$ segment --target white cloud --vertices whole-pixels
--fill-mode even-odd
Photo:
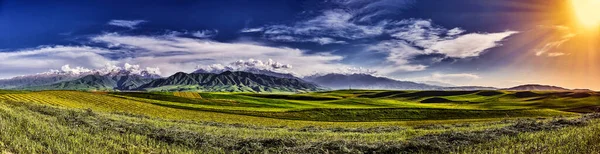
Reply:
[[[393,37],[397,39],[405,41],[415,46],[424,47],[428,47],[443,39],[442,38],[441,34],[445,33],[446,29],[439,27],[434,26],[431,20],[413,19],[403,20],[392,24],[397,27],[395,27],[387,31]]]
[[[346,7],[347,10],[353,10],[354,19],[360,22],[370,22],[382,16],[391,15],[397,15],[401,13],[403,9],[409,8],[412,4],[416,2],[416,0],[340,0],[336,2]]]
[[[148,22],[144,20],[112,20],[107,23],[110,25],[116,26],[129,28],[131,29],[135,29],[137,25],[142,24],[140,23]]]
[[[244,71],[255,72],[268,71],[272,72],[285,74],[289,74],[293,75],[297,77],[302,77],[314,75],[323,75],[332,73],[341,74],[364,74],[377,75],[378,71],[369,68],[359,67],[355,67],[340,65],[335,68],[331,68],[324,71],[315,71],[311,73],[298,74],[294,71],[294,67],[290,64],[286,64],[275,61],[271,59],[264,61],[256,59],[250,59],[246,60],[240,60],[226,64],[199,65],[196,67],[197,71],[195,72],[210,73],[221,73],[227,71]]]
[[[576,33],[571,32],[571,29],[567,27],[563,26],[539,26],[540,29],[545,29],[550,30],[555,34],[548,39],[550,41],[543,42],[542,45],[532,50],[534,51],[536,56],[541,56],[545,54],[550,57],[553,57],[565,55],[565,53],[559,52],[547,53],[549,52],[557,48],[558,48],[565,43],[569,41],[577,35]]]
[[[286,25],[272,25],[260,28],[264,29],[264,35],[293,35],[308,36],[315,37],[313,36],[328,37],[337,37],[351,39],[357,39],[377,36],[383,34],[384,27],[388,22],[383,22],[373,25],[361,25],[357,24],[352,21],[353,15],[347,11],[339,9],[334,10],[326,10],[320,15],[310,19],[298,22],[290,26]]]
[[[451,73],[447,74],[441,73],[432,73],[431,75],[420,77],[404,79],[400,79],[403,80],[419,82],[429,82],[433,81],[434,82],[449,83],[453,85],[469,84],[470,82],[481,79],[480,75],[469,73]]]
[[[549,58],[550,57],[555,57],[567,55],[566,53],[558,52],[552,52],[547,54]]]
[[[0,52],[0,73],[0,77],[8,77],[18,75],[37,73],[52,69],[61,67],[68,64],[91,68],[101,67],[108,63],[116,63],[102,55],[114,52],[121,52],[119,51],[113,51],[101,48],[85,46],[48,46],[36,48],[5,52]]]
[[[300,42],[302,41],[298,38],[292,37],[293,36],[283,35],[279,35],[275,36],[272,36],[267,39],[274,41],[287,42]]]
[[[473,33],[460,36],[454,39],[440,41],[435,43],[430,47],[428,49],[445,55],[449,57],[459,58],[476,57],[488,49],[496,47],[500,45],[498,42],[502,41],[507,37],[517,33],[519,33],[515,31],[505,31],[507,32],[493,33],[483,34],[477,33]]]
[[[442,80],[454,80],[461,79],[472,80],[481,78],[478,75],[474,74],[465,73],[449,74],[433,73],[431,76],[432,78]]]
[[[464,33],[467,31],[458,27],[450,29],[435,25],[431,20],[417,19],[409,19],[398,21],[382,20],[374,24],[365,25],[357,23],[357,17],[364,15],[359,13],[341,9],[324,10],[321,15],[289,25],[273,25],[262,27],[263,37],[273,41],[288,42],[313,42],[321,44],[326,44],[335,43],[344,44],[349,43],[344,41],[337,41],[331,38],[344,38],[352,41],[358,39],[367,39],[379,36],[389,36],[393,39],[383,40],[367,48],[368,51],[379,51],[387,54],[386,61],[392,63],[392,66],[379,66],[379,68],[390,69],[382,72],[387,72],[418,71],[425,70],[428,66],[421,64],[412,64],[411,61],[415,56],[427,54],[442,54],[447,57],[458,58],[477,57],[486,50],[502,45],[499,43],[506,38],[517,33],[516,31],[509,31],[494,33]],[[340,1],[340,3],[350,5],[355,5],[363,7],[375,3],[389,3],[383,0],[375,1],[348,0],[350,1]]]
[[[375,75],[379,72],[377,70],[361,67],[341,67],[329,73],[346,74],[364,74]]]
[[[448,37],[449,36],[453,36],[464,33],[466,31],[460,28],[454,28],[450,30],[447,32]]]
[[[81,74],[88,73],[92,72],[92,70],[82,67],[78,66],[74,68],[71,68],[70,65],[65,65],[61,67],[61,70],[50,70],[49,74],[50,73],[58,73],[75,74]]]
[[[288,64],[283,64],[279,62],[273,61],[272,59],[268,59],[268,61],[264,61],[252,59],[249,59],[245,61],[244,60],[240,60],[230,63],[231,66],[240,67],[250,67],[264,69],[270,70],[283,69],[288,69],[292,68],[292,65]]]
[[[302,75],[310,74],[316,71],[330,71],[340,67],[348,66],[338,62],[344,58],[326,53],[314,54],[306,54],[303,50],[280,47],[271,47],[253,44],[239,43],[224,43],[197,39],[172,36],[132,36],[122,35],[115,33],[109,33],[92,38],[93,41],[107,44],[108,46],[125,48],[134,53],[135,57],[121,57],[120,62],[127,62],[139,64],[143,66],[148,66],[159,67],[165,75],[174,73],[180,71],[192,72],[197,65],[208,65],[216,63],[214,62],[225,63],[234,62],[240,59],[271,59],[279,61],[283,61],[297,67],[293,67],[292,71]]]
[[[122,67],[108,63],[103,66],[103,67],[95,69],[91,69],[79,66],[74,67],[72,68],[69,64],[62,66],[60,70],[51,69],[51,70],[47,72],[40,73],[37,75],[50,75],[54,74],[69,75],[80,75],[99,74],[103,75],[111,73],[117,73],[121,71],[125,71],[130,73],[132,74],[143,75],[147,75],[151,74],[156,75],[160,74],[160,69],[158,68],[146,67],[148,68],[143,69],[138,65],[132,65],[128,63],[124,63]]]
[[[282,35],[297,37],[318,37],[341,38],[354,40],[357,39],[372,38],[384,34],[385,28],[391,25],[388,20],[371,20],[374,18],[379,18],[379,16],[396,14],[402,12],[399,10],[406,8],[416,1],[412,0],[331,0],[337,8],[318,11],[318,15],[290,24],[276,24],[253,28],[245,28],[240,31],[244,33],[251,33],[261,32],[266,38],[275,37]]]
[[[488,49],[498,46],[498,42],[502,41],[507,37],[517,33],[516,31],[510,31],[495,33],[472,33],[460,35],[466,31],[459,28],[448,29],[434,25],[431,20],[414,19],[404,20],[394,23],[394,25],[400,26],[387,31],[392,34],[390,35],[399,41],[408,43],[414,46],[424,48],[427,52],[424,53],[440,53],[449,57],[460,58],[473,57],[478,56],[483,52]]]
[[[254,72],[267,71],[279,73],[298,75],[294,72],[289,71],[293,68],[291,64],[285,64],[269,59],[266,61],[255,59],[249,59],[247,60],[240,60],[225,64],[198,65],[196,68],[198,70],[195,72],[210,73],[221,73],[227,71],[247,71]]]
[[[161,73],[160,68],[156,67],[151,67],[141,68],[140,65],[134,65],[127,63],[126,63],[118,70],[124,70],[130,72],[134,74],[142,74],[146,72],[147,73],[160,75]]]
[[[347,44],[347,42],[343,41],[336,40],[332,38],[325,37],[305,38],[296,37],[285,35],[278,35],[274,36],[269,36],[267,39],[269,40],[281,42],[310,42],[317,43],[321,45],[334,44]]]
[[[459,28],[448,29],[434,25],[430,20],[412,19],[390,23],[397,27],[386,30],[394,39],[382,41],[367,48],[366,50],[382,52],[387,54],[386,60],[393,63],[393,66],[385,66],[386,72],[391,73],[402,71],[420,71],[426,69],[427,65],[417,64],[411,64],[411,60],[418,55],[437,54],[441,54],[447,57],[456,58],[476,57],[488,49],[500,46],[499,42],[503,40],[507,37],[517,33],[514,31],[510,31],[495,33],[473,33],[463,34],[465,31]],[[436,61],[431,62],[438,62],[442,59],[438,57]]]
[[[200,38],[211,38],[217,35],[220,32],[217,30],[200,30],[202,31],[197,31],[193,33],[192,32],[192,36]]]
[[[316,37],[318,38],[314,38],[310,39],[311,42],[315,42],[321,44],[321,45],[330,44],[347,44],[347,42],[343,41],[339,41],[331,38],[325,37]]]
[[[327,53],[306,54],[304,50],[284,47],[271,47],[258,44],[240,43],[224,43],[207,40],[170,35],[150,36],[139,36],[123,35],[116,33],[109,33],[91,37],[92,42],[103,44],[111,48],[105,48],[82,46],[55,46],[6,52],[0,52],[0,66],[11,66],[9,67],[0,67],[0,72],[7,72],[0,75],[3,78],[19,75],[39,73],[52,69],[64,67],[58,71],[82,72],[104,68],[109,64],[109,66],[124,65],[123,69],[130,70],[143,70],[141,66],[148,67],[144,70],[151,72],[156,72],[163,76],[167,76],[180,71],[191,72],[199,65],[208,65],[216,63],[228,64],[266,66],[284,68],[300,76],[323,72],[332,72],[344,67],[351,66],[339,63],[344,57]],[[246,61],[237,61],[240,59],[257,59]],[[275,61],[282,61],[288,64],[283,64]]]
[[[410,61],[411,58],[417,55],[423,54],[427,54],[427,51],[417,49],[413,47],[402,41],[385,41],[369,47],[368,50],[383,52],[389,54],[386,58],[387,62],[392,62],[393,66],[385,66],[385,69],[379,69],[386,73],[402,72],[411,71],[417,71],[426,70],[427,66],[415,64],[411,64]]]
[[[260,32],[264,31],[264,29],[259,27],[260,28],[245,28],[240,31],[240,32],[245,33],[251,33]]]

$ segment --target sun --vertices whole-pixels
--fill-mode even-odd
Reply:
[[[600,26],[600,0],[571,0],[571,3],[573,7],[574,12],[577,18],[577,19],[582,26],[589,28],[599,28]]]

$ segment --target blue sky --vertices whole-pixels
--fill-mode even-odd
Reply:
[[[65,66],[98,69],[110,65],[122,66],[126,63],[160,69],[161,75],[166,76],[179,71],[191,72],[198,68],[215,68],[237,65],[248,67],[257,67],[304,76],[319,73],[368,73],[403,80],[448,82],[457,85],[481,85],[502,87],[524,83],[538,83],[553,84],[557,79],[542,79],[546,72],[536,70],[547,65],[539,65],[540,61],[560,61],[571,53],[555,49],[568,40],[569,28],[562,25],[561,19],[552,18],[553,14],[564,11],[559,0],[542,1],[534,0],[355,0],[314,0],[298,1],[290,0],[144,1],[92,1],[68,0],[56,1],[0,0],[0,75],[0,79],[43,72]],[[556,38],[538,39],[530,36],[553,36],[565,33]],[[539,76],[532,76],[531,70],[539,72]],[[524,59],[531,62],[517,65]],[[566,85],[574,88],[581,85]]]

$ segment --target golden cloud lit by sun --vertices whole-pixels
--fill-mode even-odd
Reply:
[[[571,0],[571,3],[577,19],[581,25],[590,28],[596,28],[600,27],[600,0]]]

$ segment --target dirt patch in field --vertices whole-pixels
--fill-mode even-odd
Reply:
[[[420,91],[418,92],[409,93],[403,94],[399,94],[392,97],[405,97],[420,98],[427,97],[446,96],[451,96],[464,95],[476,93],[479,91]]]
[[[504,94],[503,92],[497,91],[481,91],[479,92],[475,95],[484,96],[492,96]]]
[[[576,98],[584,98],[592,96],[592,94],[585,92],[576,92],[566,95],[567,97]]]
[[[360,95],[359,97],[370,98],[375,98],[388,97],[400,94],[404,94],[408,92],[402,91],[388,91],[386,92],[381,92],[373,94]]]
[[[441,103],[456,102],[445,98],[435,97],[431,98],[430,98],[420,101],[422,103]]]
[[[585,113],[599,113],[600,111],[600,106],[585,106],[587,107],[582,107],[574,108],[566,110],[564,110],[568,112]]]

